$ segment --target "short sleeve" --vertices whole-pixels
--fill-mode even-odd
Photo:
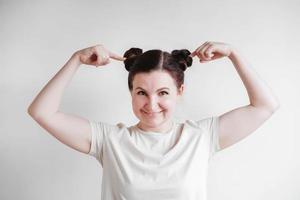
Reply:
[[[90,149],[88,153],[88,155],[90,155],[96,158],[100,163],[103,168],[103,156],[105,152],[105,148],[107,140],[114,135],[113,133],[117,132],[120,128],[126,126],[122,123],[118,123],[117,125],[114,125],[107,123],[99,121],[89,120],[89,122],[91,129],[91,142]]]
[[[107,134],[108,129],[107,128],[109,125],[103,122],[98,122],[91,120],[89,120],[89,122],[91,129],[91,141],[90,152],[89,150],[88,154],[96,158],[100,163],[103,168],[103,145],[105,141],[105,138]]]
[[[211,117],[205,118],[201,120],[197,121],[196,121],[198,125],[199,126],[207,131],[206,133],[209,135],[206,135],[209,151],[210,157],[214,155],[216,152],[220,150],[219,137],[219,116],[213,116]]]

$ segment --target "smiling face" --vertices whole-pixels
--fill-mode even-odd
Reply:
[[[177,102],[183,92],[183,84],[178,92],[178,90],[173,79],[167,72],[161,71],[154,71],[150,73],[139,73],[134,76],[133,85],[133,90],[131,91],[132,101],[132,105],[134,113],[141,121],[137,124],[139,128],[146,131],[163,132],[167,132],[170,128],[172,124],[172,117],[175,111]]]

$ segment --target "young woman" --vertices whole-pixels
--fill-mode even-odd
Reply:
[[[29,107],[28,112],[32,118],[56,138],[63,143],[76,150],[94,156],[103,166],[102,200],[141,200],[154,199],[193,200],[206,199],[206,181],[208,162],[215,152],[219,151],[243,139],[263,124],[279,107],[278,101],[269,88],[259,77],[242,56],[238,50],[231,45],[218,42],[206,42],[191,53],[187,49],[175,50],[170,53],[155,49],[144,52],[138,48],[132,48],[126,51],[123,57],[110,51],[102,45],[98,45],[77,51],[71,57],[58,73],[53,77],[37,96]],[[64,113],[58,110],[61,98],[65,88],[81,64],[92,65],[97,67],[107,65],[113,59],[124,62],[126,70],[129,71],[128,85],[132,100],[132,105],[134,113],[140,121],[136,125],[128,127],[122,123],[114,125],[98,121],[89,120],[73,115]],[[178,99],[183,95],[184,87],[184,72],[191,64],[196,55],[202,63],[208,62],[225,57],[230,59],[244,84],[249,96],[249,105],[240,107],[218,116],[214,116],[200,120],[194,120],[188,119],[182,123],[174,122],[173,117]]]

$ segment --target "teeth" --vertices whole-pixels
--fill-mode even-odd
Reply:
[[[151,116],[155,114],[160,113],[162,111],[158,112],[152,112],[150,113],[143,111],[144,113]]]
[[[153,114],[158,113],[160,112],[146,112],[149,114]]]

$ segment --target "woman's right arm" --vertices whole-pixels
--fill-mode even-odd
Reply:
[[[109,57],[117,60],[124,61],[124,58],[108,51],[101,45],[96,45],[96,46],[88,48],[75,52],[67,62],[47,84],[40,92],[28,108],[28,113],[33,119],[53,136],[66,145],[82,153],[88,153],[90,149],[91,139],[91,128],[87,119],[75,115],[63,113],[64,112],[59,111],[59,107],[64,90],[71,80],[81,64],[93,65],[98,66],[109,64]]]

